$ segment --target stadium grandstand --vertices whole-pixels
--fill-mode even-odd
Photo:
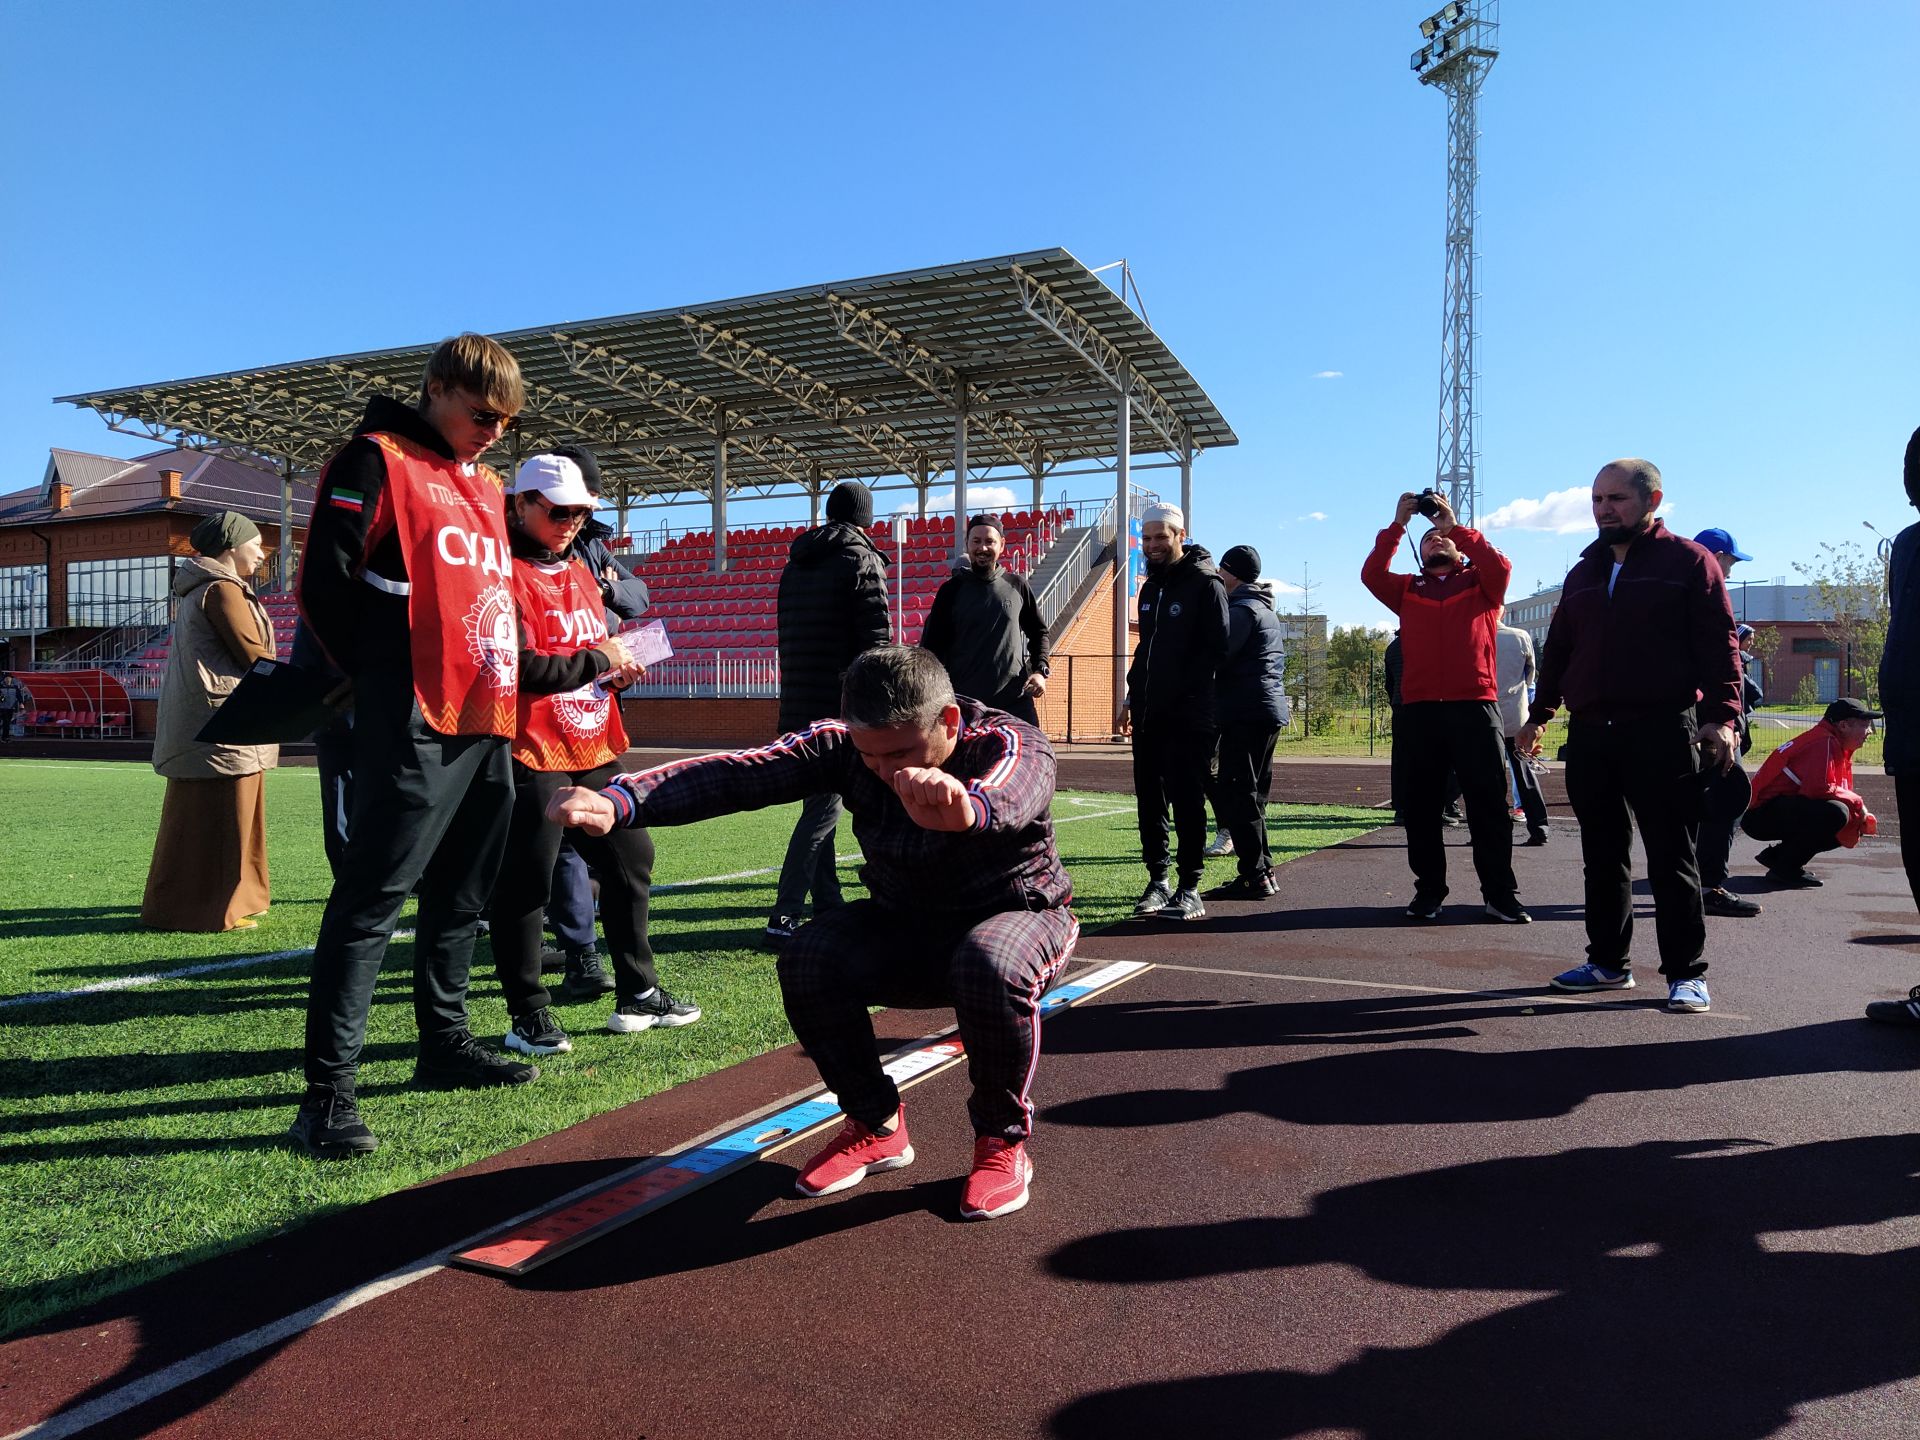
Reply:
[[[773,592],[790,543],[805,524],[739,525],[742,503],[765,500],[818,524],[825,493],[844,478],[873,487],[899,638],[917,640],[934,593],[962,552],[954,517],[979,513],[968,497],[990,498],[1007,531],[1009,565],[1026,573],[1055,636],[1055,683],[1042,703],[1042,725],[1058,737],[1110,735],[1130,641],[1138,509],[1162,476],[1192,516],[1194,457],[1238,442],[1221,413],[1143,317],[1098,275],[1064,250],[1054,249],[697,305],[496,333],[521,363],[528,390],[521,426],[485,457],[503,471],[546,444],[582,444],[596,453],[606,484],[602,507],[676,648],[625,700],[636,733],[654,743],[728,743],[771,734],[778,686]],[[275,532],[300,534],[318,473],[376,393],[413,401],[436,336],[405,347],[61,396],[100,415],[113,429],[167,443],[167,454],[247,475],[274,510]],[[108,670],[126,683],[138,729],[165,662],[165,629],[132,626],[42,662]],[[298,549],[278,546],[267,598],[284,650],[292,631],[291,585]],[[146,556],[181,552],[185,527]],[[56,616],[63,601],[41,585]],[[1029,503],[1002,509],[1009,493]]]

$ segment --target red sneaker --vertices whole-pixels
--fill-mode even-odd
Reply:
[[[971,1220],[995,1218],[1018,1210],[1027,1204],[1034,1167],[1021,1142],[1009,1142],[997,1137],[981,1137],[976,1140],[971,1172],[964,1188],[960,1211],[962,1218]]]
[[[795,1188],[802,1196],[817,1197],[850,1188],[872,1173],[902,1168],[912,1163],[915,1156],[904,1121],[904,1105],[895,1115],[895,1128],[891,1134],[879,1134],[849,1116],[832,1140],[803,1167],[796,1179]]]

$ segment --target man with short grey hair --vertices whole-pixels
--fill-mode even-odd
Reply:
[[[1664,496],[1659,470],[1644,459],[1622,459],[1601,467],[1592,485],[1592,508],[1599,536],[1567,575],[1540,659],[1536,698],[1515,745],[1523,753],[1538,753],[1540,731],[1563,702],[1570,711],[1566,772],[1568,795],[1581,826],[1588,961],[1553,978],[1554,988],[1582,992],[1632,988],[1632,838],[1636,823],[1647,855],[1661,971],[1669,983],[1668,1010],[1698,1013],[1710,1008],[1703,955],[1706,936],[1696,856],[1702,773],[1722,773],[1734,758],[1741,697],[1734,622],[1721,569],[1700,545],[1669,532],[1655,516]]]
[[[969,1064],[975,1154],[960,1206],[963,1219],[994,1218],[1025,1206],[1033,1167],[1025,1149],[1035,1113],[1029,1095],[1039,1056],[1039,999],[1070,956],[1079,931],[1050,819],[1055,757],[1039,730],[970,698],[957,697],[939,660],[920,646],[885,646],[862,653],[847,669],[837,719],[821,720],[766,747],[693,759],[616,777],[605,790],[564,789],[549,808],[549,819],[602,835],[615,825],[677,825],[827,793],[843,800],[866,862],[862,873],[872,898],[841,905],[799,926],[779,957],[778,974],[789,1023],[848,1118],[839,1133],[801,1169],[795,1188],[811,1197],[850,1188],[870,1173],[903,1167],[914,1159],[896,1083],[881,1069],[868,1007],[953,1005]]]

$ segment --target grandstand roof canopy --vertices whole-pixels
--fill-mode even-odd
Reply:
[[[529,393],[521,432],[488,455],[496,463],[548,443],[585,443],[595,449],[612,492],[629,498],[711,491],[718,435],[726,434],[727,490],[818,489],[845,477],[936,474],[951,467],[957,414],[966,407],[970,473],[1113,456],[1119,385],[1132,386],[1134,453],[1231,446],[1238,440],[1206,393],[1142,318],[1093,272],[1065,250],[1054,249],[736,299],[497,334],[522,365]],[[58,397],[98,412],[112,427],[196,448],[236,447],[300,474],[317,470],[357,425],[367,397],[382,392],[411,401],[436,339],[412,346]]]

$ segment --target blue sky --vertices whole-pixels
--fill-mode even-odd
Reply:
[[[1219,404],[1243,442],[1197,462],[1194,533],[1216,551],[1247,542],[1337,623],[1386,623],[1357,570],[1399,492],[1432,480],[1438,404],[1446,105],[1407,71],[1422,5],[1366,4],[771,5],[11,5],[0,9],[0,256],[7,344],[0,351],[0,490],[37,482],[50,445],[129,455],[142,447],[49,397],[94,388],[713,299],[1059,244],[1092,266],[1128,257],[1156,327]],[[1480,260],[1482,513],[1536,518],[1490,532],[1516,562],[1515,593],[1555,580],[1592,533],[1577,503],[1563,535],[1547,502],[1620,453],[1652,457],[1666,473],[1676,529],[1726,525],[1756,559],[1742,578],[1794,577],[1824,541],[1870,541],[1909,522],[1898,458],[1920,415],[1920,85],[1920,7],[1906,1],[1790,4],[1506,2],[1497,63],[1482,101]]]

